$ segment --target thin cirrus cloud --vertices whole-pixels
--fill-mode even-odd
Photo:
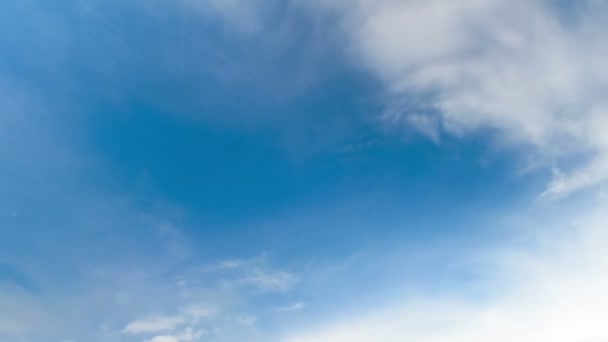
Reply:
[[[247,335],[251,340],[256,335],[258,315],[263,314],[263,310],[254,310],[251,314],[249,304],[262,296],[281,295],[294,290],[296,274],[270,267],[266,254],[250,259],[234,259],[222,261],[185,271],[176,278],[177,282],[173,290],[178,293],[178,299],[173,303],[174,309],[163,313],[155,312],[144,314],[125,325],[120,334],[126,337],[141,338],[147,341],[200,341],[206,338],[227,341],[238,340],[240,335]]]
[[[184,324],[187,318],[183,316],[151,316],[130,323],[124,328],[123,332],[131,334],[153,333],[176,329],[177,326]]]
[[[124,334],[135,336],[152,336],[146,341],[191,341],[199,339],[206,332],[199,327],[201,320],[208,319],[216,315],[212,310],[202,307],[192,307],[194,308],[182,309],[178,315],[170,316],[156,315],[152,315],[130,322],[123,330]]]
[[[202,273],[209,275],[210,273],[220,277],[218,286],[228,289],[251,288],[257,291],[266,292],[287,292],[297,285],[298,278],[296,274],[281,270],[270,268],[267,263],[267,256],[264,254],[250,259],[241,259],[227,260],[204,267]]]

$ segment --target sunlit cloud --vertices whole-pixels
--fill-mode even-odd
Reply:
[[[523,3],[499,0],[478,0],[465,2],[402,0],[364,1],[319,2],[321,7],[341,14],[344,19],[345,35],[356,59],[384,82],[388,105],[383,119],[388,126],[407,124],[437,141],[442,134],[461,136],[489,129],[495,142],[531,147],[547,166],[560,171],[547,187],[546,196],[559,197],[604,182],[608,177],[608,143],[605,137],[607,110],[608,106],[602,93],[608,84],[608,78],[603,61],[608,51],[605,36],[608,30],[605,20],[608,10],[603,2],[579,1],[570,12],[561,8],[558,1],[530,1]],[[577,165],[569,165],[572,155],[589,157]]]

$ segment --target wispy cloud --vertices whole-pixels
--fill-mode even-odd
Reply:
[[[297,302],[286,306],[278,307],[275,309],[278,311],[285,312],[289,312],[302,310],[306,308],[307,306],[307,304],[303,302]]]
[[[199,330],[197,331],[193,330],[190,326],[180,333],[173,335],[158,335],[151,338],[146,341],[149,342],[181,342],[196,341],[200,341],[200,338],[206,334],[204,332]]]
[[[219,340],[233,341],[242,335],[249,335],[252,339],[256,332],[256,316],[239,312],[237,308],[227,306],[219,309],[215,308],[211,309],[203,304],[180,308],[176,314],[167,316],[158,314],[146,316],[128,323],[121,332],[123,336],[130,336],[139,340],[152,341],[175,341],[179,342],[192,341]],[[230,300],[228,297],[222,300]]]
[[[268,265],[266,254],[263,254],[257,257],[249,259],[237,259],[221,261],[203,268],[205,273],[215,273],[219,278],[220,286],[228,288],[249,287],[266,292],[284,292],[290,290],[297,284],[298,278],[296,274],[280,270],[274,269]]]
[[[130,323],[124,328],[123,332],[131,334],[154,333],[172,330],[186,322],[188,317],[179,315],[181,316],[152,316],[140,319]]]
[[[562,196],[608,180],[608,142],[604,133],[608,127],[608,106],[602,94],[608,83],[604,60],[608,50],[606,41],[608,8],[604,2],[581,0],[567,10],[562,9],[563,3],[558,1],[535,1],[517,2],[502,0],[479,0],[460,2],[445,0],[389,0],[361,1],[317,1],[325,8],[335,12],[344,19],[344,30],[357,60],[361,62],[384,82],[389,104],[383,119],[387,124],[406,123],[436,140],[444,133],[461,136],[475,131],[488,130],[499,136],[495,141],[534,147],[537,157],[545,159],[546,165],[561,164],[561,173],[547,188],[546,196]],[[567,157],[589,155],[589,160],[568,166]]]
[[[265,29],[266,24],[265,18],[270,10],[279,4],[274,1],[244,0],[180,0],[178,2],[198,12],[203,15],[209,20],[220,21],[225,27],[225,29],[232,30],[246,34],[258,34]]]
[[[182,308],[178,314],[172,316],[152,315],[131,322],[121,331],[125,334],[141,336],[151,336],[147,341],[157,342],[162,341],[195,341],[207,333],[203,329],[201,325],[207,323],[206,321],[213,318],[218,313],[214,310],[203,306],[192,306],[187,308]]]
[[[289,291],[295,286],[296,274],[272,268],[265,253],[260,256],[248,259],[228,259],[181,271],[172,290],[177,291],[177,296],[162,295],[170,299],[167,304],[126,324],[121,331],[122,335],[146,338],[150,341],[197,341],[206,339],[216,339],[230,341],[237,339],[242,335],[248,335],[252,340],[257,329],[257,315],[273,311],[271,303],[266,307],[258,307],[249,314],[249,305],[261,296],[280,296]],[[173,313],[166,309],[173,307]]]

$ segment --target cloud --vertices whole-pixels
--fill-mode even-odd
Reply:
[[[237,31],[241,33],[254,34],[260,33],[264,28],[264,15],[271,7],[276,5],[276,2],[272,1],[246,0],[179,0],[184,5],[198,11],[208,19],[219,20],[226,28]]]
[[[384,0],[376,1],[361,0],[357,1],[317,1],[323,9],[337,12],[344,20],[344,28],[355,58],[384,82],[388,103],[383,120],[388,124],[406,123],[437,140],[444,133],[461,136],[474,132],[491,131],[498,142],[530,147],[549,165],[561,162],[560,175],[548,186],[546,195],[559,197],[608,180],[608,141],[605,132],[608,127],[608,104],[603,94],[608,84],[608,73],[603,62],[608,52],[608,44],[604,38],[608,31],[608,6],[602,1],[580,1],[566,10],[560,1],[536,1],[516,2],[504,0],[478,0],[457,2],[446,0]],[[589,155],[589,159],[570,166],[571,156]]]
[[[553,207],[552,216],[533,220],[533,226],[524,228],[528,235],[532,234],[537,237],[526,239],[525,246],[507,247],[488,251],[470,260],[470,269],[487,269],[476,282],[476,286],[481,286],[476,295],[466,295],[467,291],[460,288],[453,287],[439,294],[417,296],[395,300],[389,304],[357,314],[341,312],[339,318],[329,323],[323,323],[316,329],[309,329],[302,333],[294,333],[285,340],[289,342],[370,342],[375,341],[398,342],[402,341],[419,342],[475,342],[479,341],[520,342],[546,341],[559,342],[595,342],[608,341],[608,329],[605,324],[605,318],[608,314],[608,297],[605,290],[608,285],[608,253],[605,247],[608,242],[606,204],[604,201],[592,209],[557,216]],[[567,218],[578,217],[574,222]],[[529,228],[535,229],[531,234]]]
[[[225,260],[204,268],[204,272],[220,274],[220,286],[227,288],[235,288],[250,287],[265,292],[285,292],[290,290],[297,284],[298,278],[296,274],[281,270],[274,269],[268,266],[266,255],[262,254],[261,256],[249,259],[243,259]]]
[[[273,305],[269,302],[266,309],[259,298],[268,300],[269,296],[281,296],[292,289],[296,282],[295,274],[273,268],[269,264],[265,253],[251,259],[228,259],[192,268],[185,269],[177,273],[174,286],[169,289],[174,294],[162,293],[161,297],[167,298],[166,303],[153,313],[143,314],[125,325],[121,331],[123,335],[146,338],[146,341],[198,341],[205,338],[226,341],[240,340],[244,335],[253,342],[257,327],[258,315],[264,315],[265,311],[272,312]],[[175,308],[168,312],[167,308]]]
[[[165,331],[172,330],[181,325],[185,323],[187,317],[181,316],[150,316],[130,323],[124,328],[123,332],[131,334],[153,333]]]
[[[178,314],[170,316],[158,315],[149,315],[143,318],[131,322],[123,329],[122,334],[152,336],[147,341],[153,342],[174,341],[178,342],[183,341],[195,341],[205,334],[201,327],[202,324],[214,318],[219,313],[215,310],[213,310],[206,306],[200,305],[192,306],[180,309]]]
[[[241,313],[237,307],[227,305],[220,309],[210,309],[205,305],[193,305],[179,309],[177,314],[169,316],[157,315],[149,315],[131,322],[122,330],[122,335],[129,335],[135,338],[144,339],[149,342],[170,341],[182,342],[207,340],[236,341],[242,335],[247,335],[253,338],[253,333],[256,328],[256,316],[249,314]]]
[[[158,335],[160,336],[156,336],[148,340],[148,342],[179,342],[179,340],[177,337],[169,335]]]
[[[246,275],[231,282],[232,285],[248,286],[252,286],[262,291],[279,292],[287,291],[293,287],[296,282],[296,277],[292,274],[287,272],[258,270],[252,270]]]
[[[22,236],[36,237],[35,254],[25,248],[10,257],[22,259],[40,278],[43,295],[35,298],[0,289],[0,305],[7,314],[0,314],[0,332],[24,337],[62,329],[80,336],[93,336],[88,323],[107,318],[123,338],[161,342],[201,340],[208,333],[212,338],[256,324],[256,316],[239,313],[255,301],[250,292],[284,294],[300,283],[298,275],[269,266],[263,258],[227,260],[212,267],[211,289],[195,284],[183,293],[164,277],[184,262],[179,231],[162,223],[158,238],[148,236],[150,222],[139,222],[140,212],[108,195],[92,198],[88,183],[113,183],[80,164],[97,169],[94,157],[74,147],[84,145],[57,127],[79,132],[78,120],[63,119],[67,124],[57,124],[53,112],[81,112],[80,99],[95,99],[94,104],[131,103],[156,84],[167,84],[176,89],[205,86],[215,78],[234,88],[234,78],[263,88],[279,75],[284,80],[268,88],[279,97],[316,67],[297,68],[308,63],[308,56],[286,64],[285,73],[274,68],[284,56],[276,51],[308,51],[294,35],[302,22],[287,14],[281,28],[268,30],[255,1],[214,1],[188,1],[234,25],[240,33],[273,32],[272,38],[262,35],[239,48],[206,33],[205,21],[175,21],[168,19],[185,14],[169,5],[157,17],[129,3],[124,13],[115,9],[118,2],[90,2],[105,10],[85,11],[59,6],[46,14],[29,4],[20,17],[11,15],[12,4],[4,15],[14,17],[9,25],[35,12],[38,19],[57,26],[32,25],[17,39],[10,38],[16,66],[10,76],[20,78],[19,70],[30,70],[42,79],[24,79],[54,105],[37,125],[31,111],[21,107],[45,102],[36,97],[24,101],[3,93],[0,102],[13,112],[0,118],[0,140],[10,147],[1,150],[3,161],[20,180],[11,179],[7,197],[0,200],[9,204],[13,229],[4,229],[3,237],[18,249]],[[606,180],[608,173],[607,106],[602,99],[607,74],[603,67],[606,47],[602,14],[605,8],[596,2],[566,23],[547,2],[509,3],[505,0],[472,0],[467,2],[378,0],[350,2],[346,9],[339,0],[331,5],[345,15],[347,31],[358,57],[385,82],[390,104],[383,119],[387,124],[407,122],[439,142],[444,133],[459,135],[489,128],[502,132],[502,140],[533,146],[544,160],[559,160],[577,154],[590,156],[571,171],[557,166],[546,196],[561,196]],[[290,341],[423,341],[528,341],[533,340],[574,341],[605,336],[599,317],[606,317],[604,242],[608,242],[601,232],[606,216],[583,222],[579,242],[551,241],[549,251],[515,250],[505,254],[495,265],[510,291],[486,303],[450,296],[445,300],[421,298],[344,319],[312,333],[293,335]],[[227,305],[221,313],[202,307],[180,306],[199,301],[198,293]],[[16,218],[25,213],[42,220],[23,227]],[[115,270],[98,283],[98,268]],[[278,308],[278,312],[302,309],[304,303]],[[243,55],[248,48],[263,40],[265,46]],[[192,75],[204,77],[192,85],[183,79]],[[190,103],[191,98],[180,93],[175,103]],[[196,283],[198,274],[190,274],[183,284]],[[63,312],[55,318],[69,327],[50,319],[48,312]],[[42,296],[56,296],[47,309]],[[316,31],[306,41],[325,35]],[[191,58],[204,52],[205,60]],[[1,89],[17,88],[12,82]],[[13,42],[28,42],[26,48]]]
[[[305,309],[307,306],[307,304],[303,302],[297,302],[289,305],[276,308],[277,311],[286,312],[297,311]]]
[[[197,341],[204,335],[203,331],[199,330],[195,330],[191,327],[187,327],[182,333],[175,335],[157,335],[146,341],[151,342],[178,342]]]
[[[125,339],[135,339],[137,334],[186,336],[187,325],[198,315],[175,310],[201,298],[182,298],[172,279],[184,260],[199,262],[190,254],[188,228],[176,225],[175,215],[164,208],[165,200],[157,198],[141,206],[135,203],[140,187],[125,189],[117,181],[118,171],[104,153],[104,143],[95,136],[98,109],[107,105],[121,107],[111,111],[119,117],[132,110],[121,106],[141,97],[140,81],[151,85],[149,77],[162,80],[158,84],[172,84],[170,80],[187,83],[196,79],[196,101],[191,97],[179,103],[195,103],[193,112],[201,113],[200,91],[210,98],[204,89],[213,77],[204,73],[219,71],[218,65],[245,71],[255,70],[265,77],[269,74],[236,62],[243,56],[257,58],[257,53],[244,55],[223,35],[208,27],[209,22],[188,7],[164,0],[143,3],[93,0],[76,4],[63,1],[52,8],[30,1],[17,5],[0,3],[0,26],[14,33],[0,38],[4,53],[0,57],[0,106],[4,109],[0,119],[0,227],[0,261],[14,265],[18,272],[8,277],[11,284],[21,273],[29,275],[36,293],[18,292],[0,285],[0,340],[48,338],[63,334],[79,340],[105,339],[107,334],[117,334]],[[291,288],[294,277],[289,273],[260,267],[234,279],[237,289],[226,294],[216,287],[203,294],[197,289],[190,289],[196,295],[213,297],[217,302],[236,301],[240,289],[279,292]],[[162,88],[163,97],[153,95],[143,102],[164,98],[167,89]],[[243,11],[258,10],[251,1]],[[227,2],[215,1],[215,6],[227,6]],[[223,7],[223,15],[234,13]],[[159,53],[147,54],[149,47]],[[234,88],[221,86],[221,92]]]

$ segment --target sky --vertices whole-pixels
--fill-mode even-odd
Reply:
[[[0,2],[0,340],[10,342],[122,341],[127,342],[537,342],[608,342],[605,318],[608,314],[608,111],[608,40],[608,3],[601,0],[535,0],[520,2],[500,0],[130,0],[25,0]]]

